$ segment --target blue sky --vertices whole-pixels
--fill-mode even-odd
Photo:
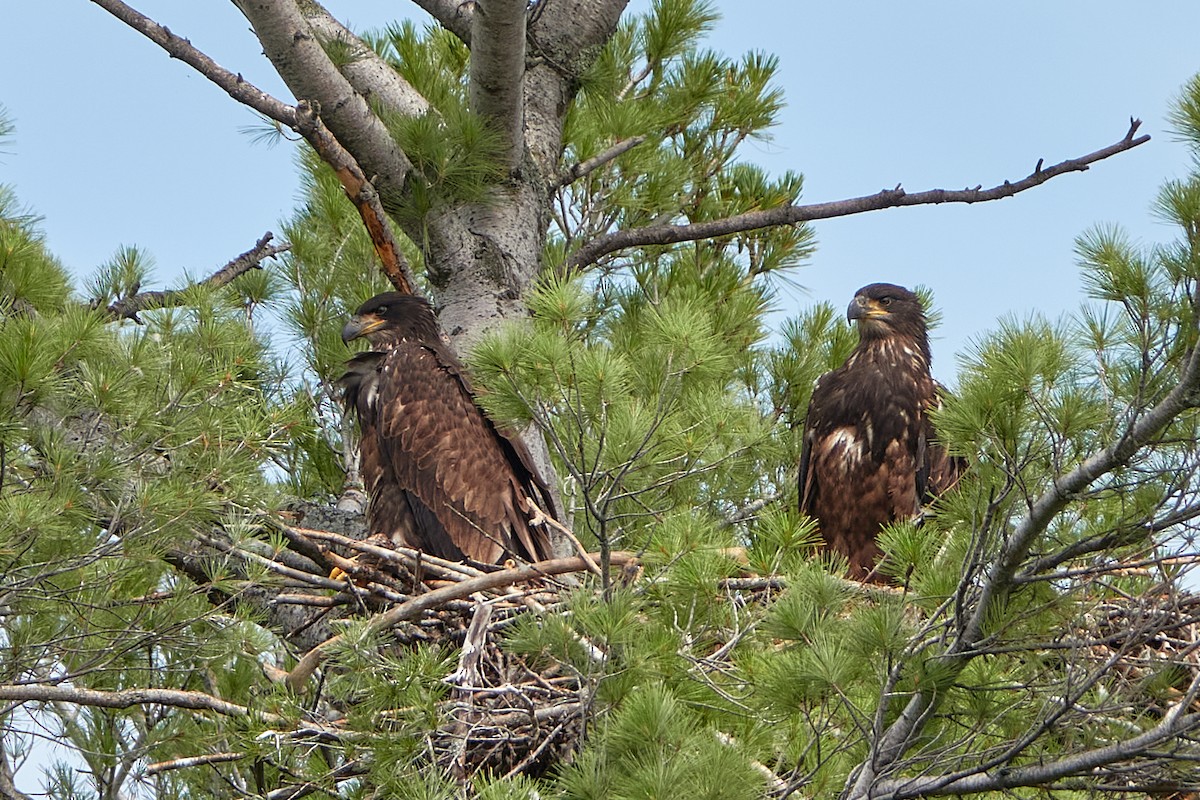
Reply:
[[[772,142],[750,142],[743,156],[777,172],[794,169],[806,175],[805,201],[821,202],[870,193],[901,183],[906,189],[959,188],[1024,177],[1040,157],[1050,164],[1100,148],[1124,136],[1130,116],[1139,116],[1153,139],[1148,145],[1008,200],[979,205],[896,209],[817,223],[819,251],[779,298],[783,314],[822,298],[843,306],[858,286],[878,280],[931,286],[946,318],[934,344],[936,373],[952,381],[955,354],[1004,314],[1057,316],[1081,302],[1072,244],[1076,236],[1096,223],[1121,223],[1138,240],[1155,243],[1174,235],[1148,212],[1161,181],[1186,172],[1189,154],[1166,130],[1165,115],[1183,83],[1200,67],[1193,37],[1200,28],[1200,3],[1033,2],[986,4],[924,1],[838,4],[725,0],[709,46],[732,55],[757,48],[780,56],[780,82],[788,103]],[[0,157],[0,176],[44,219],[50,245],[75,273],[86,276],[124,244],[137,244],[155,256],[160,284],[208,273],[247,248],[289,212],[299,191],[289,145],[267,147],[243,131],[257,119],[198,75],[85,0],[10,3],[0,36],[1,100],[18,126],[15,140]],[[221,63],[283,99],[288,98],[233,4],[141,0],[134,5],[186,37]],[[416,7],[393,0],[326,3],[353,26],[377,26]]]

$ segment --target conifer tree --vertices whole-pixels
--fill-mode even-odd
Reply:
[[[276,102],[204,60],[190,45],[114,0],[97,2],[304,140],[305,201],[285,226],[286,253],[264,242],[211,277],[167,294],[141,290],[153,277],[147,254],[127,247],[78,290],[9,191],[0,202],[0,449],[0,793],[18,797],[12,770],[44,728],[75,753],[45,776],[51,797],[463,797],[907,797],[1037,791],[1142,793],[1196,785],[1196,602],[1183,591],[1195,504],[1200,176],[1165,185],[1158,211],[1183,231],[1177,243],[1141,251],[1110,228],[1080,237],[1082,276],[1094,299],[1074,320],[1010,320],[963,359],[957,394],[937,420],[946,442],[973,462],[967,479],[922,520],[884,533],[892,591],[854,585],[815,553],[813,525],[795,512],[796,439],[813,379],[845,358],[854,336],[828,304],[806,310],[773,339],[764,322],[778,281],[813,252],[810,218],[921,201],[897,191],[831,208],[801,205],[799,174],[773,178],[738,156],[747,138],[767,136],[780,102],[770,56],[725,57],[702,49],[715,16],[704,2],[660,0],[646,16],[619,21],[622,2],[423,4],[440,24],[352,36],[316,3],[239,2],[300,104]],[[452,584],[411,598],[398,582],[341,583],[326,578],[339,532],[363,536],[354,494],[354,439],[332,387],[346,353],[336,333],[346,312],[386,282],[433,294],[495,417],[544,437],[577,537],[599,551],[598,577],[510,602],[507,584],[488,596],[488,685],[473,691],[458,622],[486,618],[467,600],[492,577],[426,559],[419,568]],[[939,194],[940,201],[1005,196],[1139,143],[1133,132],[1112,147],[995,190]],[[1200,151],[1200,80],[1182,98],[1176,125]]]

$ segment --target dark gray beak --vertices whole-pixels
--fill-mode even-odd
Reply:
[[[341,336],[344,343],[348,344],[355,339],[360,337],[364,332],[365,325],[362,319],[357,316],[352,316],[342,329]]]
[[[847,321],[852,322],[867,316],[867,299],[860,295],[856,295],[847,308]]]

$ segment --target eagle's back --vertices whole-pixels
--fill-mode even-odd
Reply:
[[[392,541],[444,558],[496,563],[509,554],[528,560],[542,560],[552,553],[544,526],[530,526],[530,498],[551,515],[546,486],[537,478],[524,449],[498,430],[477,406],[469,384],[456,359],[446,348],[404,340],[383,352],[359,355],[369,367],[369,376],[344,382],[348,401],[353,398],[362,429],[361,455],[363,476],[369,492],[368,521],[372,534],[382,534]]]

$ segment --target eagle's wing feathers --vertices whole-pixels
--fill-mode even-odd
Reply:
[[[449,551],[448,544],[470,559],[493,564],[506,552],[538,560],[549,551],[545,531],[530,532],[527,513],[521,508],[523,491],[518,468],[509,458],[502,438],[477,406],[468,386],[456,368],[447,369],[444,357],[429,346],[413,343],[402,343],[388,351],[380,372],[378,444],[385,451],[397,484],[408,489],[432,519],[422,515],[426,540],[444,536],[448,541],[423,541],[420,548],[430,552]]]
[[[941,444],[937,440],[933,423],[929,414],[924,414],[923,419],[922,439],[926,444],[921,469],[924,480],[922,487],[922,501],[927,502],[943,494],[956,485],[968,465],[963,457],[953,455]],[[936,411],[942,407],[942,399],[949,391],[939,382],[933,380],[932,400],[928,408]]]

